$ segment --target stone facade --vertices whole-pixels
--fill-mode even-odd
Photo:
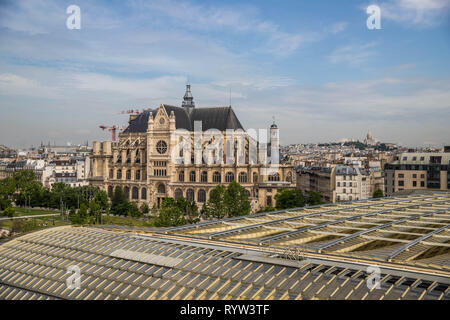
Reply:
[[[94,142],[91,160],[91,184],[106,190],[110,196],[116,186],[122,187],[132,202],[146,202],[151,206],[155,205],[159,206],[164,198],[169,197],[177,198],[182,196],[189,200],[194,201],[201,207],[209,198],[210,192],[219,184],[227,185],[234,180],[238,182],[247,190],[254,211],[270,205],[275,206],[275,195],[280,188],[295,188],[296,184],[293,166],[288,164],[281,164],[270,170],[270,154],[279,155],[278,127],[273,124],[270,129],[270,144],[260,144],[255,142],[242,128],[231,107],[219,108],[195,108],[189,86],[185,96],[182,107],[162,105],[155,110],[147,110],[138,115],[131,115],[128,128],[120,134],[117,142]],[[206,132],[216,128],[216,133],[221,133],[223,153],[219,156],[208,147],[217,136],[211,138]],[[225,156],[231,143],[236,146],[234,153],[237,160],[239,152],[241,161],[228,161]],[[187,152],[179,147],[181,140],[190,140],[192,146]],[[200,135],[193,130],[193,120],[202,122],[203,127]],[[257,158],[252,158],[250,152],[252,143],[256,144]],[[228,130],[235,131],[232,142],[225,137]],[[185,132],[182,137],[174,133],[180,128]],[[211,162],[205,160],[205,153],[216,160]],[[193,146],[196,139],[201,148],[197,151]],[[222,155],[224,161],[218,161]],[[267,161],[263,159],[268,154]]]

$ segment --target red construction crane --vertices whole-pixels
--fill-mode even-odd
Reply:
[[[112,141],[115,142],[116,140],[116,132],[117,128],[116,125],[114,125],[111,127],[106,126],[102,125],[98,126],[103,130],[107,130],[111,132],[112,134]]]
[[[138,109],[132,110],[134,109],[129,109],[131,110],[124,110],[119,113],[122,114],[138,114],[140,113]]]

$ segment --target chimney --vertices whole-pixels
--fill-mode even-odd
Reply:
[[[130,114],[129,123],[130,125],[131,123],[131,122],[135,120],[138,116],[137,114]]]

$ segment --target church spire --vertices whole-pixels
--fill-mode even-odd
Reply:
[[[190,85],[189,81],[186,85],[186,91],[183,99],[182,106],[183,107],[189,108],[193,108],[195,107],[195,103],[194,103],[192,94],[190,90]]]

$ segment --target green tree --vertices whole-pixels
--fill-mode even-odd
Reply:
[[[6,208],[3,212],[3,214],[4,216],[12,218],[15,214],[15,209],[12,207],[10,206]]]
[[[383,191],[380,189],[376,189],[378,190],[375,190],[373,194],[373,198],[380,198],[384,197]]]
[[[141,212],[140,212],[136,202],[129,202],[128,205],[127,211],[127,215],[133,217],[137,217],[141,216]]]
[[[276,204],[276,208],[280,210],[285,209],[303,207],[305,204],[305,199],[301,190],[297,189],[280,189],[275,196]]]
[[[159,213],[158,217],[155,220],[155,226],[159,227],[163,227],[178,226],[186,224],[186,221],[184,216],[181,210],[176,206],[172,206],[168,205],[169,206],[162,206]]]
[[[127,215],[128,210],[129,206],[129,201],[121,187],[116,187],[113,194],[111,201],[111,213],[115,215]]]
[[[186,218],[188,223],[195,223],[199,221],[199,213],[197,204],[193,201],[188,201],[183,197],[181,197],[176,200],[175,199],[175,204],[181,211]]]
[[[89,212],[90,220],[95,222],[100,221],[101,209],[101,205],[94,199],[90,201],[89,206]]]
[[[312,206],[313,205],[318,205],[323,204],[322,198],[320,193],[314,191],[310,191],[306,200],[307,204]]]
[[[202,209],[202,213],[205,217],[210,218],[215,218],[220,219],[225,217],[227,213],[226,208],[224,201],[225,194],[226,188],[222,185],[217,185],[210,193],[210,197],[208,201],[204,205]]]
[[[100,206],[101,210],[106,210],[109,206],[108,197],[107,193],[103,190],[98,190],[95,195],[94,198],[94,199]]]
[[[72,224],[87,224],[91,222],[91,220],[89,216],[88,215],[88,208],[83,202],[80,206],[80,208],[76,214],[73,216],[71,218],[69,214],[69,217]]]
[[[145,202],[143,202],[140,208],[141,213],[144,215],[148,214],[150,211],[150,209],[147,203]]]
[[[247,215],[251,212],[251,206],[249,201],[247,192],[244,187],[243,187],[238,183],[236,181],[232,181],[228,186],[226,190],[223,198],[226,209],[227,215],[230,217],[240,216]]]

